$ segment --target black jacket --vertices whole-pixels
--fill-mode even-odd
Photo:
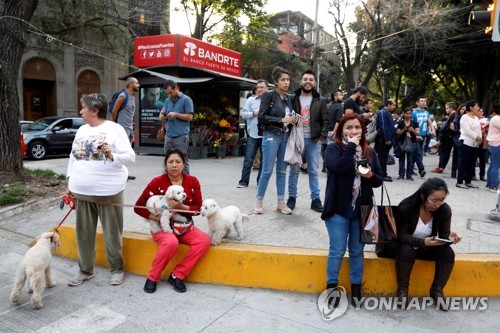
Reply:
[[[398,242],[408,244],[414,247],[425,248],[425,240],[422,238],[417,238],[412,235],[414,232],[418,223],[421,201],[419,198],[420,194],[419,193],[411,196],[403,200],[398,206],[397,221]],[[451,209],[448,204],[443,203],[440,208],[433,213],[433,223],[431,236],[439,235],[439,237],[447,239],[450,233],[451,219],[452,214]]]
[[[361,214],[360,205],[373,205],[373,189],[381,186],[383,182],[382,171],[376,153],[369,147],[370,160],[369,165],[373,173],[373,177],[369,179],[361,177],[361,181],[360,194],[357,200],[355,210],[352,209],[352,189],[356,173],[354,157],[356,150],[356,146],[353,142],[345,146],[334,143],[327,146],[325,153],[325,162],[327,167],[328,173],[327,183],[325,193],[325,200],[323,212],[321,216],[323,220],[336,214],[338,214],[346,218],[356,217],[360,218]]]
[[[327,137],[328,131],[328,115],[327,111],[326,102],[320,95],[316,90],[312,90],[312,98],[310,110],[310,121],[311,131],[311,140],[316,140],[320,139],[325,142]],[[301,109],[300,100],[301,88],[296,90],[293,99],[292,104],[295,112],[300,113]]]
[[[288,106],[290,110],[294,110],[289,95],[285,94],[282,100],[281,96],[274,90],[272,91],[266,92],[262,95],[258,118],[259,126],[265,132],[267,131],[279,135],[283,133],[283,128],[284,124],[280,120],[285,117],[285,107]]]

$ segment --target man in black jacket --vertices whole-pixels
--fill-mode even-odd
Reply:
[[[321,213],[323,209],[320,197],[319,179],[318,174],[322,143],[326,141],[328,130],[328,118],[326,102],[315,89],[316,85],[316,74],[311,70],[306,70],[301,77],[301,88],[296,90],[292,101],[293,109],[301,115],[304,135],[304,152],[307,162],[307,171],[309,178],[309,185],[311,193],[311,209]],[[287,203],[288,207],[293,210],[296,202],[298,181],[300,165],[295,165],[290,168],[288,192],[289,196]]]

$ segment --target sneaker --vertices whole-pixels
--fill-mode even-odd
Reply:
[[[263,204],[262,200],[257,200],[254,208],[254,213],[257,214],[262,214],[263,212]]]
[[[128,180],[135,180],[136,178],[136,176],[133,176],[129,175],[128,178]]]
[[[286,204],[291,210],[295,210],[294,209],[296,205],[296,198],[294,197],[289,197]]]
[[[387,182],[391,182],[394,180],[389,176],[384,176],[383,179],[383,181]]]
[[[407,177],[407,180],[412,181],[414,181],[413,177]]]
[[[244,182],[239,182],[239,185],[238,183],[237,188],[244,188],[248,187],[248,184]]]
[[[154,293],[156,290],[157,282],[147,279],[143,289],[146,293]]]
[[[317,212],[322,212],[323,210],[323,206],[320,199],[319,198],[315,198],[317,199],[312,200],[311,205],[311,209]]]
[[[399,180],[404,180],[404,177],[402,176],[400,176],[396,179]]]
[[[277,206],[277,210],[286,215],[290,215],[292,212],[292,210],[285,204],[284,200],[278,200]]]
[[[469,188],[478,188],[478,186],[468,183],[466,183],[465,186]]]
[[[111,274],[110,283],[110,284],[114,286],[119,285],[121,285],[124,281],[124,272],[115,272]]]
[[[177,278],[174,278],[172,274],[171,274],[168,279],[168,282],[173,286],[174,290],[180,293],[183,293],[187,291],[186,287],[184,283],[181,279]]]
[[[456,187],[464,189],[468,189],[468,187],[464,184],[457,183],[456,186]]]
[[[422,178],[426,175],[426,171],[424,170],[423,170],[419,172],[420,177],[422,177]]]
[[[496,193],[497,192],[497,188],[495,187],[491,187],[486,190],[489,190],[491,192],[495,192]]]
[[[83,282],[92,278],[95,276],[95,273],[87,274],[80,271],[79,271],[78,275],[71,279],[68,283],[69,286],[77,286],[83,283]]]
[[[434,169],[430,172],[437,173],[443,173],[444,169],[439,167],[438,167]]]

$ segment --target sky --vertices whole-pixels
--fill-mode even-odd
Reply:
[[[265,11],[269,13],[275,13],[287,10],[298,11],[302,12],[313,20],[315,17],[315,12],[316,0],[268,0],[268,3],[265,8]],[[173,34],[177,34],[190,35],[189,28],[187,24],[187,20],[184,12],[182,11],[174,13],[172,8],[181,8],[179,0],[171,0],[171,5],[172,11],[170,29]],[[323,26],[326,31],[333,34],[331,23],[329,23],[332,15],[328,14],[329,0],[319,0],[318,23]],[[360,1],[350,1],[355,3]]]

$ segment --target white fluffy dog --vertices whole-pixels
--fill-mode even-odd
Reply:
[[[42,300],[42,294],[46,287],[54,287],[56,284],[52,277],[50,264],[51,264],[52,255],[51,251],[56,249],[60,246],[59,235],[53,232],[46,232],[37,237],[37,241],[35,245],[29,249],[19,266],[16,275],[16,279],[10,297],[10,301],[15,304],[18,304],[21,296],[21,290],[27,281],[28,291],[33,293],[31,299],[31,304],[34,309],[39,309],[43,307]]]
[[[237,240],[241,240],[243,237],[243,221],[247,222],[249,219],[248,215],[242,214],[239,208],[233,205],[228,206],[221,209],[214,199],[205,199],[200,210],[201,215],[207,218],[209,229],[210,229],[211,245],[216,245],[220,243],[223,237],[226,237],[230,232],[233,226],[237,234]]]
[[[167,233],[172,233],[170,225],[170,219],[179,222],[186,222],[187,220],[185,217],[177,213],[172,213],[168,210],[167,199],[170,199],[182,202],[186,199],[186,195],[182,186],[180,185],[171,185],[167,190],[166,195],[154,195],[150,197],[147,201],[146,205],[151,214],[162,214],[162,216],[159,223],[155,221],[147,219],[146,221],[150,224],[150,228],[151,232],[156,233],[162,231],[162,230]]]

